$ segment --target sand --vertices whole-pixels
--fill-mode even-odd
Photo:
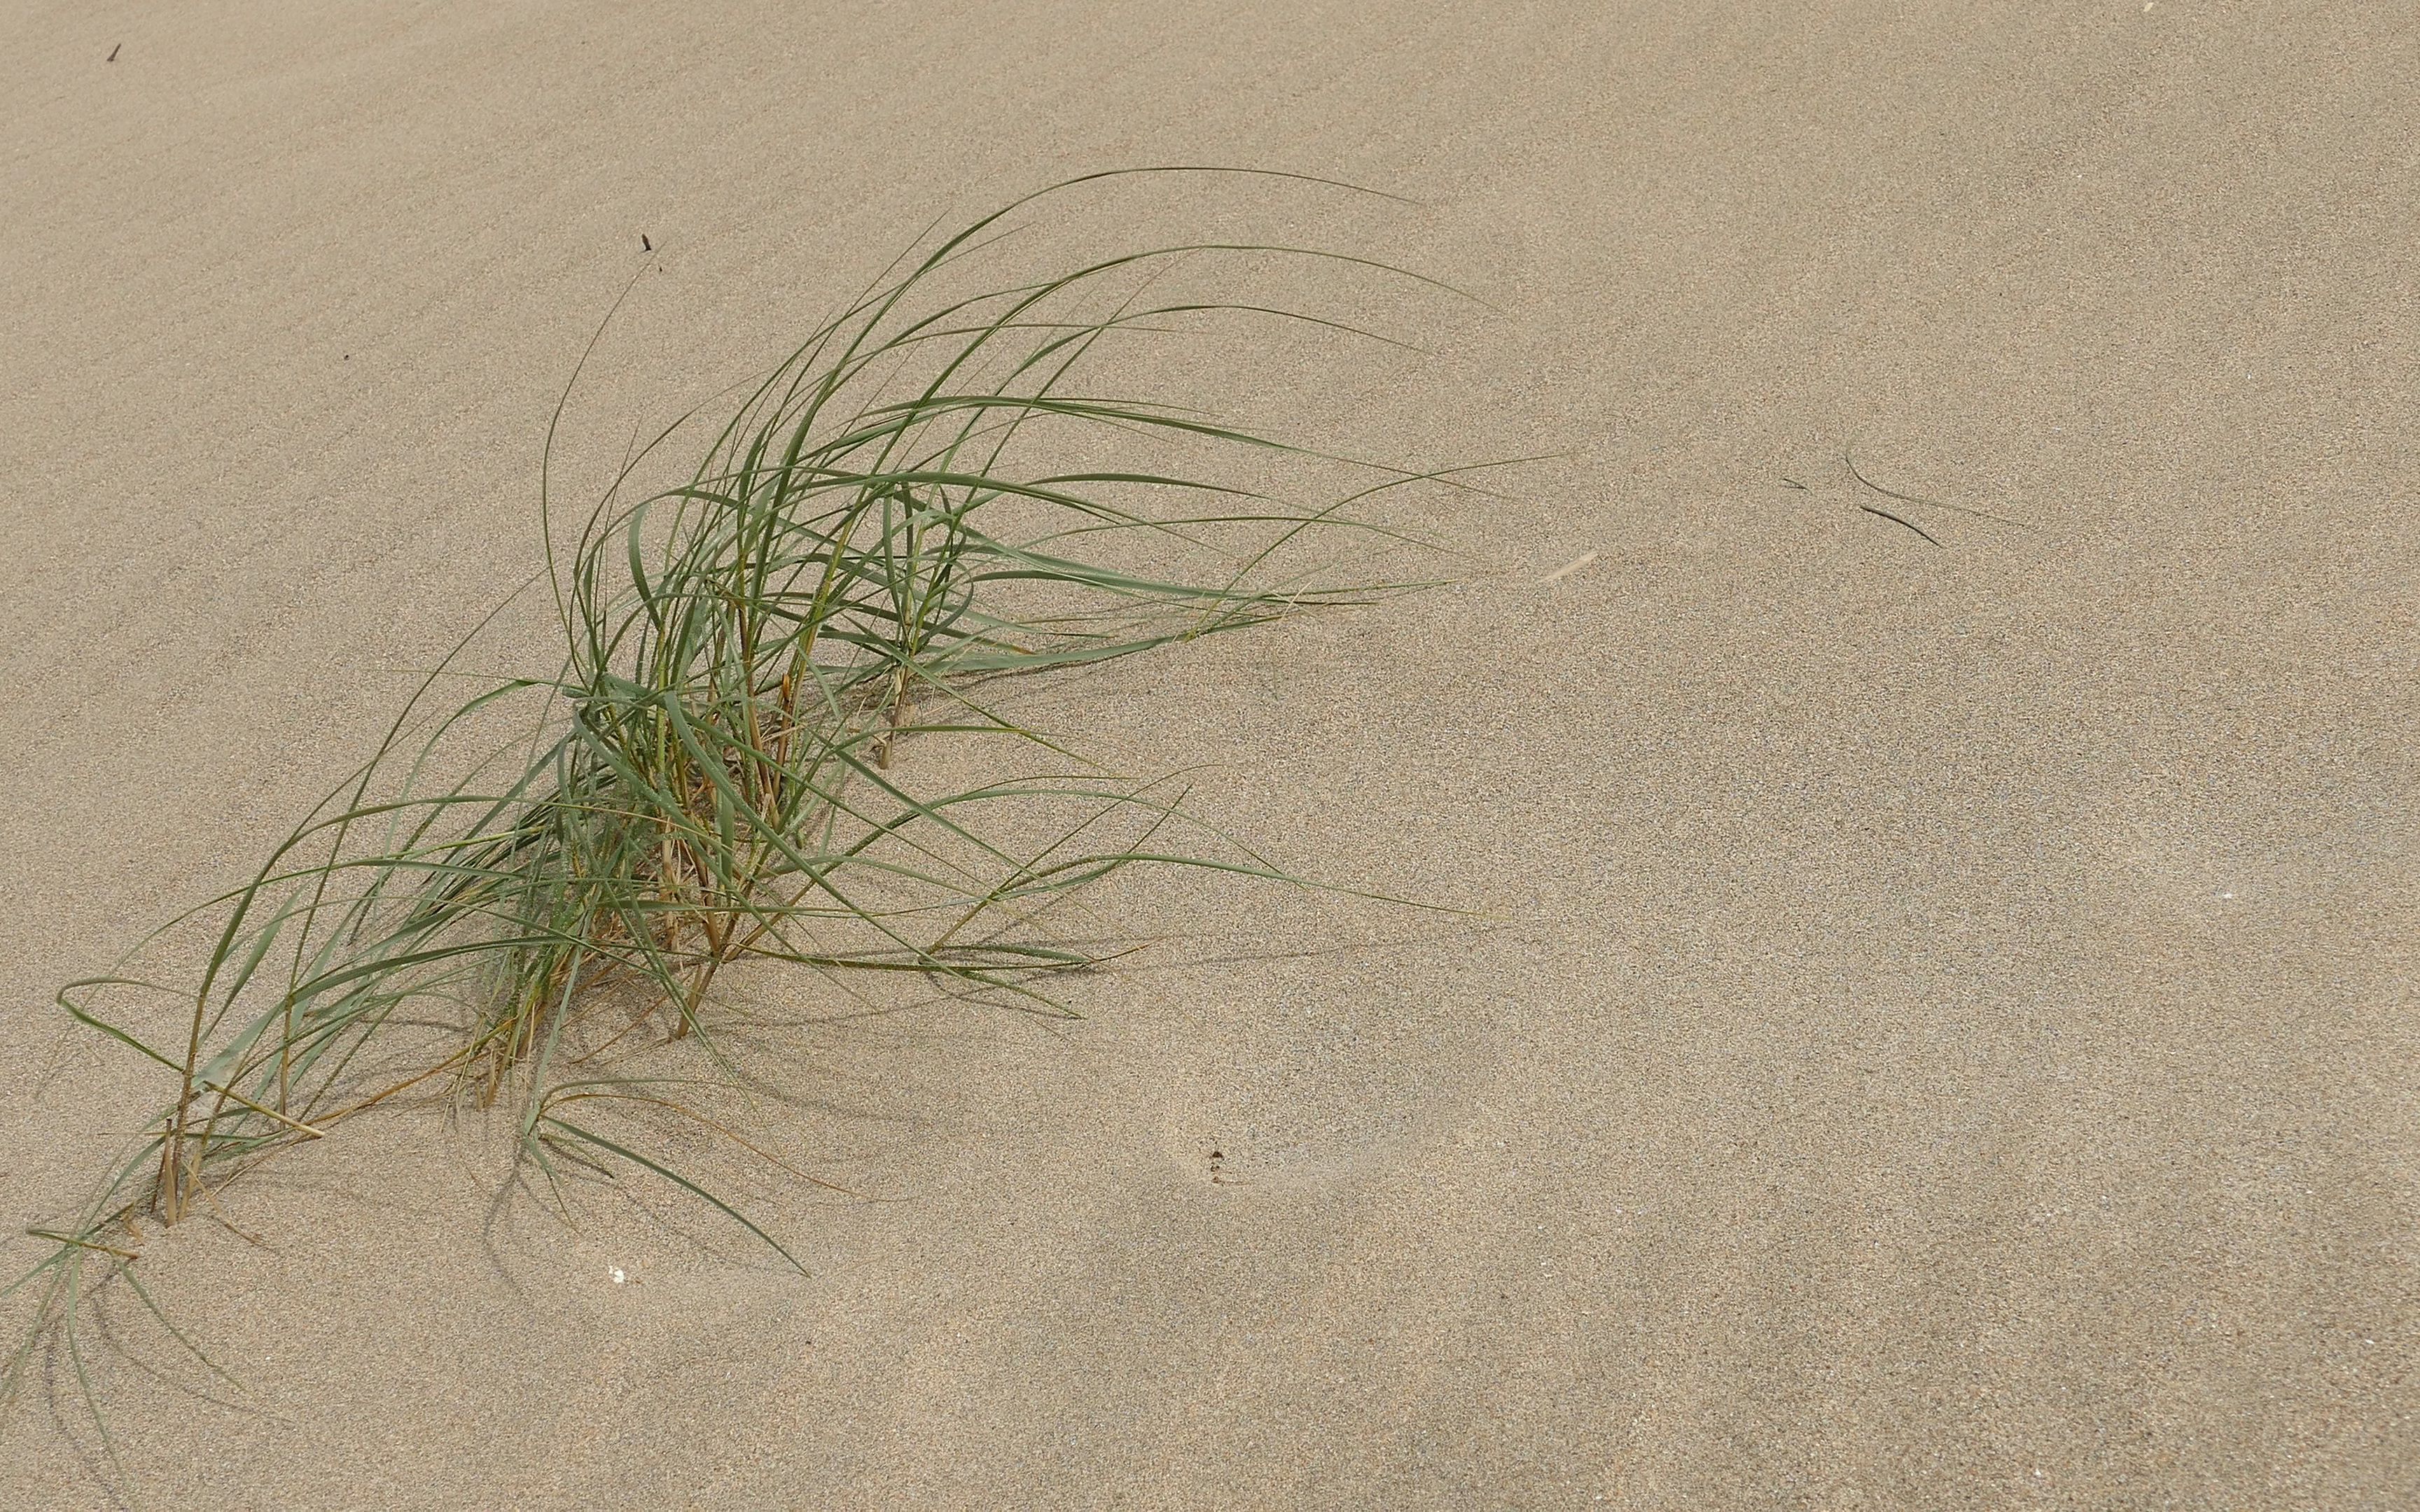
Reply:
[[[1427,353],[1375,360],[1351,387],[1282,365],[1237,376],[1240,408],[1422,460],[1554,452],[1498,501],[1429,501],[1417,513],[1471,551],[1457,589],[1195,646],[1094,679],[1078,704],[1104,759],[1156,768],[1202,762],[1206,810],[1308,870],[1485,909],[1472,924],[1181,879],[1140,880],[1108,904],[1128,928],[1187,937],[1084,989],[1081,1024],[929,1017],[829,1027],[800,1046],[812,1157],[886,1202],[768,1186],[764,1208],[811,1265],[802,1281],[661,1192],[491,1211],[479,1131],[423,1114],[351,1130],[239,1185],[143,1261],[162,1299],[256,1395],[231,1409],[145,1377],[156,1335],[104,1366],[122,1450],[154,1504],[306,1507],[1202,1506],[2391,1507],[2420,1503],[2414,1134],[2416,290],[2419,29],[2398,6],[2112,2],[1979,7],[1225,5],[23,5],[0,24],[0,507],[6,507],[7,866],[0,873],[0,1219],[49,1217],[160,1089],[132,1058],[61,1039],[50,992],[234,874],[363,749],[407,680],[533,561],[537,436],[604,306],[659,249],[598,361],[574,455],[601,467],[628,430],[761,362],[935,215],[1104,164],[1218,161],[1332,174],[1417,195],[1425,210],[1285,212],[1473,287],[1497,314],[1404,307]],[[0,1505],[108,1506],[90,1429],[40,1396],[0,1427]],[[1874,482],[2023,523],[1916,509],[1938,546],[1862,509]]]

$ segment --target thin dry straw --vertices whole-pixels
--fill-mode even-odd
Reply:
[[[2030,528],[2027,523],[1987,511],[1904,492],[1883,486],[1870,478],[1859,468],[1854,455],[1854,444],[1853,440],[1844,448],[1843,460],[1845,468],[1854,481],[1875,493],[1905,504],[1941,509],[1970,517],[1984,519],[2021,529]],[[1938,548],[1943,544],[1928,531],[1901,514],[1859,501],[1857,506],[1860,510],[1900,525]]]

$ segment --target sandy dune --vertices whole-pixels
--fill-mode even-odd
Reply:
[[[47,1217],[160,1090],[132,1059],[62,1039],[49,993],[236,872],[363,749],[409,678],[534,563],[537,437],[601,311],[658,249],[599,356],[576,455],[604,467],[628,430],[760,363],[932,219],[1094,166],[1210,161],[1326,173],[1417,195],[1419,212],[1290,200],[1284,216],[1467,285],[1499,313],[1404,306],[1427,352],[1365,360],[1350,386],[1282,366],[1221,378],[1250,416],[1421,461],[1553,452],[1501,501],[1429,501],[1416,521],[1468,547],[1467,582],[1374,612],[1296,622],[1104,672],[1072,703],[1106,761],[1205,772],[1205,808],[1306,869],[1484,909],[1482,925],[1159,877],[1107,902],[1123,928],[1187,937],[1085,989],[1080,1025],[906,1016],[807,1036],[815,1158],[889,1202],[765,1194],[815,1273],[802,1282],[660,1192],[491,1214],[479,1131],[427,1117],[357,1127],[229,1191],[226,1226],[183,1225],[143,1261],[163,1301],[258,1395],[230,1411],[109,1363],[118,1434],[154,1504],[306,1507],[1200,1506],[2392,1507],[2420,1504],[2415,764],[2420,29],[2404,7],[2115,0],[2043,5],[12,5],[0,31],[0,507],[6,507],[7,867],[0,874],[0,1220]],[[90,1430],[37,1400],[0,1427],[0,1505],[105,1506]],[[1895,503],[1850,476],[1878,483],[2020,523]]]

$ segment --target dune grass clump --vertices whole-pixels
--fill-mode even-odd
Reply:
[[[1229,315],[1312,319],[1249,304],[1148,298],[1156,281],[1185,258],[1297,256],[1377,269],[1339,254],[1230,244],[1150,247],[983,293],[946,292],[1026,208],[1087,178],[1022,200],[906,257],[752,389],[683,483],[631,498],[632,462],[569,543],[547,548],[564,661],[552,676],[499,681],[441,709],[431,675],[371,759],[291,831],[250,879],[153,936],[118,969],[59,995],[73,1019],[157,1063],[171,1095],[80,1213],[36,1235],[52,1247],[21,1280],[90,1396],[78,1315],[99,1284],[132,1274],[142,1219],[175,1225],[256,1163],[410,1092],[513,1107],[524,1158],[551,1180],[560,1162],[646,1167],[790,1255],[739,1208],[594,1116],[611,1099],[683,1115],[747,1142],[654,1083],[597,1069],[616,1041],[690,1039],[715,1055],[717,981],[741,962],[778,963],[826,974],[906,973],[951,990],[1048,1008],[1050,977],[1097,964],[1096,952],[1053,936],[1044,909],[1121,868],[1156,862],[1279,875],[1250,853],[1203,839],[1162,789],[1100,778],[985,700],[990,686],[1367,595],[1263,580],[1282,547],[1411,473],[1375,469],[1320,507],[1284,503],[1248,481],[1305,452],[1169,406],[1086,392],[1084,365],[1111,338]],[[896,770],[901,745],[942,735],[1009,742],[1042,774],[934,794]],[[1061,816],[1036,841],[1032,815]]]

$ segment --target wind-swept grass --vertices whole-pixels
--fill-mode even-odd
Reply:
[[[247,882],[176,921],[113,970],[60,993],[73,1019],[156,1065],[169,1096],[82,1211],[36,1236],[52,1247],[16,1285],[39,1290],[39,1321],[90,1395],[79,1318],[98,1285],[132,1274],[140,1220],[177,1224],[248,1167],[402,1095],[450,1094],[513,1108],[524,1158],[551,1180],[560,1162],[643,1167],[686,1189],[797,1262],[756,1220],[596,1114],[610,1102],[674,1112],[755,1151],[748,1137],[649,1084],[597,1072],[592,1058],[631,1034],[714,1044],[717,980],[741,962],[781,963],[827,974],[907,973],[957,990],[1050,1008],[1049,980],[1098,958],[1052,935],[1042,911],[1077,889],[1140,862],[1280,874],[1258,857],[1191,826],[1164,790],[1101,779],[996,707],[989,687],[1367,595],[1267,579],[1291,542],[1344,522],[1355,500],[1414,476],[1376,468],[1320,505],[1284,502],[1252,483],[1287,459],[1336,463],[1189,411],[1086,388],[1087,363],[1117,337],[1225,316],[1331,323],[1259,305],[1150,297],[1161,274],[1188,257],[1312,258],[1332,267],[1379,268],[1333,252],[1202,243],[1129,251],[985,293],[950,293],[1018,215],[1100,175],[1034,194],[910,254],[747,393],[683,484],[629,498],[633,463],[569,541],[548,541],[548,570],[565,656],[554,675],[499,682],[441,707],[432,675],[363,767],[293,828]],[[1032,752],[1034,776],[932,794],[895,769],[901,744],[943,735],[1007,742]],[[160,997],[180,1006],[171,1038],[136,1027],[161,1021]],[[1031,840],[1035,813],[1060,815],[1043,841]]]

